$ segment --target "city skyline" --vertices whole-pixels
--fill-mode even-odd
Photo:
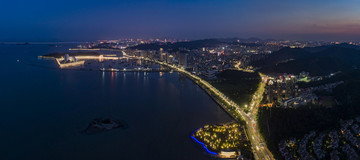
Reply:
[[[216,159],[257,160],[291,160],[295,159],[318,160],[328,159],[335,160],[360,160],[360,154],[360,61],[360,0],[316,0],[291,1],[287,0],[98,0],[65,0],[61,1],[37,0],[2,0],[0,4],[0,43],[2,71],[0,99],[1,109],[0,137],[4,137],[0,146],[0,159],[32,159],[36,160],[49,159],[125,159],[183,160]]]
[[[190,40],[208,38],[217,38],[238,37],[243,38],[256,37],[264,39],[268,38],[298,40],[358,41],[360,33],[360,20],[358,16],[360,12],[360,4],[355,0],[348,0],[344,2],[336,1],[304,1],[292,2],[280,0],[270,2],[261,0],[251,1],[219,1],[215,0],[207,1],[202,0],[192,1],[147,1],[143,0],[131,1],[109,1],[105,2],[95,1],[62,1],[62,3],[39,0],[30,2],[20,0],[20,1],[4,1],[0,8],[0,20],[4,23],[0,27],[0,41],[91,41],[101,39],[140,38],[165,37]]]

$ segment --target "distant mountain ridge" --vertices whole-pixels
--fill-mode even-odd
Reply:
[[[165,50],[177,50],[180,48],[197,49],[205,47],[215,47],[222,44],[225,44],[225,42],[222,42],[216,39],[206,39],[202,40],[197,40],[193,41],[183,42],[169,43],[171,42],[165,43],[156,43],[146,44],[142,44],[132,47],[131,48],[131,49],[146,50],[158,50],[161,48],[163,48]]]
[[[337,47],[348,48],[353,49],[360,50],[360,46],[348,44],[349,43],[341,43],[341,44],[325,45],[326,46],[312,47],[307,47],[303,48],[307,51],[312,52],[319,52],[327,49],[333,47]]]
[[[165,43],[161,43],[141,44],[136,46],[130,47],[130,49],[147,50],[160,50],[158,49],[162,48],[165,50],[169,50],[176,51],[180,48],[195,49],[199,49],[205,47],[216,47],[223,44],[235,44],[233,43],[256,46],[257,45],[262,45],[260,44],[256,44],[256,42],[264,42],[264,40],[257,38],[250,38],[246,39],[236,38],[220,38],[218,39],[206,39],[198,40],[183,42],[177,42],[173,43],[169,42]]]

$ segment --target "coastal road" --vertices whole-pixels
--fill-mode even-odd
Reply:
[[[264,88],[264,84],[260,84],[259,91],[257,91],[254,95],[253,101],[251,102],[252,108],[249,112],[249,114],[246,114],[243,109],[234,102],[229,98],[206,81],[195,75],[185,70],[174,65],[168,64],[163,62],[155,61],[153,62],[155,62],[169,67],[187,75],[188,76],[196,80],[200,83],[205,86],[211,91],[216,94],[216,96],[223,100],[224,101],[230,106],[232,106],[236,108],[237,112],[245,121],[247,125],[246,129],[247,135],[248,135],[253,148],[253,152],[255,156],[256,159],[265,160],[270,160],[274,158],[267,148],[265,142],[264,144],[258,130],[257,123],[256,119],[257,109],[261,101]],[[225,110],[229,110],[226,107]],[[151,59],[147,59],[145,60],[149,60]]]
[[[228,105],[222,105],[227,112],[230,109],[226,106],[235,107],[237,112],[233,112],[241,116],[246,123],[247,124],[246,129],[247,134],[251,143],[254,155],[255,155],[255,159],[264,160],[270,160],[274,159],[271,153],[267,148],[260,135],[257,125],[256,117],[257,113],[257,109],[259,106],[262,98],[262,94],[264,90],[265,85],[262,80],[258,89],[253,96],[254,96],[251,102],[249,107],[251,107],[248,113],[245,113],[244,110],[229,98],[206,81],[199,77],[185,70],[174,65],[147,58],[142,58],[142,59],[154,62],[171,68],[188,76],[199,83],[204,86],[210,91],[215,94],[218,98],[224,101]],[[137,59],[142,57],[136,57],[130,56]]]

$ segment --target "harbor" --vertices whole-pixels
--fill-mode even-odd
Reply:
[[[77,52],[73,53],[69,53],[54,53],[40,56],[38,57],[42,59],[46,59],[55,60],[55,61],[59,68],[63,69],[82,70],[98,71],[107,72],[172,72],[171,68],[152,62],[141,59],[126,56],[122,56],[122,51],[121,54],[102,54],[95,52]]]

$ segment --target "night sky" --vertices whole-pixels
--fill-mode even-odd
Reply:
[[[82,41],[104,39],[135,38],[145,38],[160,37],[197,39],[206,38],[238,37],[245,38],[249,37],[270,38],[293,39],[305,40],[309,39],[318,40],[360,40],[360,0],[157,0],[56,0],[0,0],[0,41]]]

